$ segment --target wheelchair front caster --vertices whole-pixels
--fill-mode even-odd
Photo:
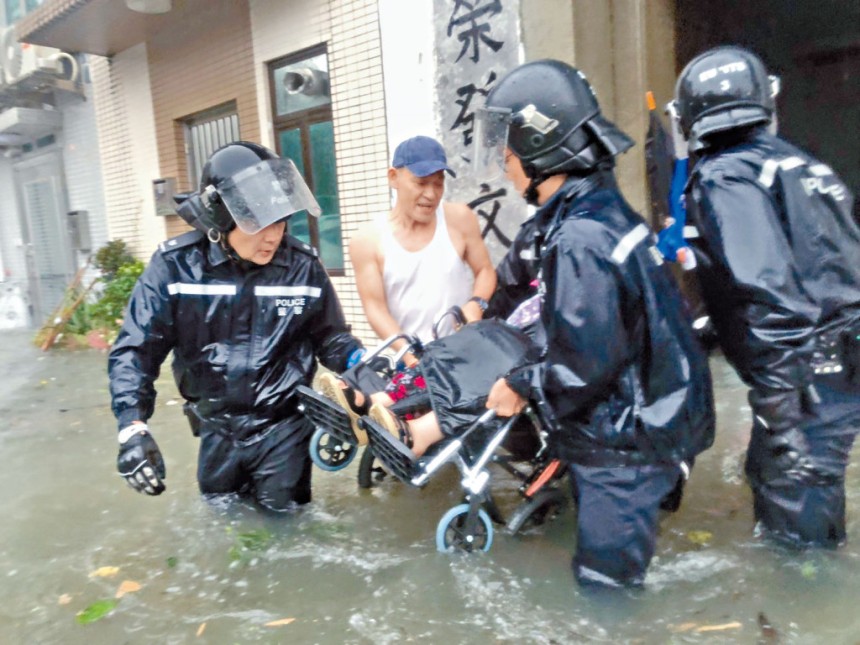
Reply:
[[[489,516],[483,509],[479,509],[476,517],[470,519],[470,504],[464,503],[452,508],[445,514],[437,525],[436,539],[437,551],[450,553],[460,551],[470,552],[480,550],[485,552],[489,550],[492,544],[494,530]]]
[[[309,450],[312,462],[323,470],[332,472],[340,470],[348,466],[355,457],[358,451],[358,447],[347,442],[339,440],[324,429],[318,428],[314,433],[311,439]]]

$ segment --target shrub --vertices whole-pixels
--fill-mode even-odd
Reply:
[[[97,251],[93,259],[93,264],[103,274],[84,290],[79,284],[70,285],[65,292],[63,303],[33,338],[38,347],[50,346],[55,342],[60,342],[67,347],[90,346],[104,346],[113,342],[118,332],[130,296],[138,278],[146,266],[131,255],[124,241],[115,240],[108,243]],[[92,289],[98,283],[102,285],[94,302]],[[86,300],[80,300],[87,291]],[[97,339],[99,344],[92,344]]]
[[[136,282],[146,266],[140,261],[132,258],[131,262],[119,266],[111,279],[104,278],[105,285],[100,298],[89,307],[89,315],[92,322],[92,327],[113,330],[117,330],[121,323],[124,311]]]
[[[135,259],[129,251],[125,242],[121,239],[117,239],[109,242],[99,249],[96,254],[93,262],[94,266],[100,270],[103,276],[104,281],[108,282],[112,281],[121,267],[134,263]]]

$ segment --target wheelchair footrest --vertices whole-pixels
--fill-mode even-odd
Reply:
[[[395,438],[385,429],[368,417],[361,417],[358,422],[360,427],[367,431],[369,445],[375,456],[382,464],[384,469],[395,476],[404,483],[411,484],[413,477],[419,473],[421,468],[419,460],[402,442]]]
[[[300,408],[304,415],[318,428],[323,429],[337,440],[358,446],[359,442],[352,427],[348,413],[341,407],[323,395],[305,386],[298,386],[297,391],[300,403]]]

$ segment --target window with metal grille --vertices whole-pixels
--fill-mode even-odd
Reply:
[[[235,103],[229,103],[194,115],[185,120],[187,165],[189,172],[190,186],[197,187],[205,162],[214,151],[229,143],[240,140],[239,129],[239,122]]]

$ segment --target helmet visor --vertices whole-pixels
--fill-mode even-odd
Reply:
[[[475,128],[473,138],[474,150],[472,168],[476,179],[480,182],[491,182],[503,178],[505,174],[505,158],[508,139],[509,125],[512,120],[511,110],[503,108],[483,107],[475,111]]]
[[[307,210],[310,214],[318,217],[321,213],[321,209],[303,178],[291,160],[287,159],[263,160],[237,173],[220,184],[218,192],[222,201],[239,228],[245,233],[253,234],[274,223],[285,219],[298,211]]]

